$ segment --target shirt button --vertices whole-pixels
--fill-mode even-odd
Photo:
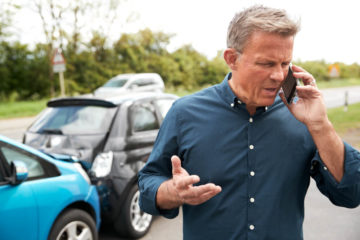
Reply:
[[[253,122],[253,118],[249,118],[249,122],[252,123]]]
[[[327,168],[325,165],[323,168],[326,172]]]
[[[250,174],[251,176],[255,176],[255,172],[253,171],[251,171]]]
[[[250,198],[250,202],[253,203],[255,202],[255,199],[254,198]]]
[[[249,228],[250,230],[254,230],[255,228],[255,226],[254,225],[250,225]]]
[[[253,147],[255,146],[251,145],[249,147],[251,150],[255,148]]]

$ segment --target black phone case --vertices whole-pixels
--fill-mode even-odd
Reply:
[[[284,95],[288,104],[291,104],[294,98],[296,93],[297,79],[293,76],[292,71],[290,66],[289,68],[288,74],[287,76],[283,84],[282,83],[282,87],[284,94]]]

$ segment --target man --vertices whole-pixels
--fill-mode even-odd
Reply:
[[[228,47],[224,53],[224,59],[231,70],[222,83],[181,99],[174,103],[162,125],[152,153],[146,165],[139,173],[140,205],[143,210],[152,214],[160,214],[169,218],[177,217],[179,206],[183,207],[183,239],[225,239],[240,239],[273,240],[303,239],[302,227],[304,216],[304,200],[311,176],[316,180],[318,188],[336,205],[348,207],[357,207],[360,201],[360,153],[340,139],[327,117],[323,99],[312,75],[299,67],[293,65],[294,76],[302,80],[303,86],[297,86],[298,101],[287,106],[283,94],[279,91],[287,74],[292,57],[294,38],[298,30],[298,24],[289,19],[284,11],[256,5],[237,14],[229,24],[227,43]]]

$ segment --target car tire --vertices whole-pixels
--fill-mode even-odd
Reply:
[[[98,240],[98,234],[96,229],[96,225],[94,219],[86,212],[82,210],[76,209],[70,209],[61,214],[57,219],[54,224],[49,235],[48,240],[78,239],[82,233],[84,236],[80,239],[93,240]]]
[[[153,216],[142,211],[139,206],[139,199],[140,193],[137,185],[134,185],[129,192],[119,216],[115,222],[114,227],[118,234],[124,237],[128,237],[137,239],[145,235],[149,230],[152,222]]]

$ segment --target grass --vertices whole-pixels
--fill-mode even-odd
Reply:
[[[347,132],[352,130],[353,129],[360,129],[360,103],[356,103],[348,106],[348,110],[344,112],[344,107],[335,108],[327,110],[328,116],[330,120],[333,124],[337,132],[341,135],[345,134]]]
[[[331,109],[328,110],[328,116],[338,134],[347,142],[351,144],[354,147],[360,150],[360,103],[356,103],[358,104],[353,104],[348,106],[348,110],[344,112],[344,108],[342,107]]]
[[[46,107],[46,102],[49,100],[44,99],[43,100],[31,101],[6,102],[0,102],[0,119],[4,119],[21,117],[34,116],[36,115],[42,110]]]
[[[318,80],[317,85],[319,89],[331,88],[335,88],[351,86],[360,86],[360,78],[351,78],[347,79],[333,79],[330,81],[319,81]]]

